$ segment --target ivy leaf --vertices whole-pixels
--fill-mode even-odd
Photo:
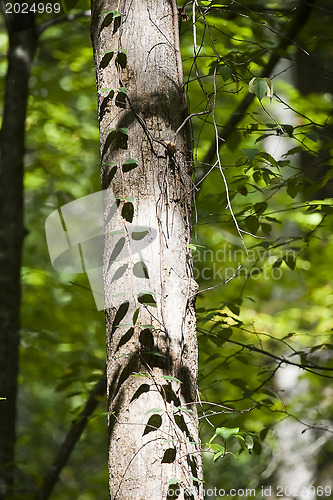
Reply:
[[[106,14],[112,14],[113,16],[113,18],[120,17],[121,15],[121,13],[115,10],[105,10],[107,11],[103,11],[100,15],[99,13],[99,17],[100,17]]]
[[[236,437],[240,444],[242,448],[247,449],[250,453],[254,446],[254,441],[251,435],[247,433],[243,432],[238,434],[237,433]]]
[[[174,477],[172,479],[171,477],[168,481],[168,485],[172,485],[177,484],[181,482],[181,479]]]
[[[140,293],[138,297],[138,299],[139,303],[144,304],[148,306],[155,307],[157,307],[157,305],[152,292],[147,292],[145,293]]]
[[[213,461],[215,461],[213,462],[217,461],[220,457],[225,455],[225,448],[222,447],[223,449],[214,455]]]
[[[253,234],[256,234],[260,226],[260,224],[259,220],[256,216],[252,215],[250,216],[248,216],[245,220],[245,225],[248,230],[249,231]]]
[[[199,248],[206,248],[205,246],[201,245],[191,244],[189,244],[186,246],[192,250],[197,250]]]
[[[265,211],[268,206],[267,202],[259,202],[255,204],[253,208],[258,216],[261,215]]]
[[[218,68],[218,70],[221,75],[224,82],[225,82],[230,79],[233,73],[233,71],[229,66],[223,65],[219,65]]]

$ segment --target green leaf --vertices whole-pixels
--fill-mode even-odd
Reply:
[[[230,79],[233,73],[233,69],[228,66],[224,65],[219,65],[218,67],[218,71],[221,75],[224,82],[225,80],[225,82]]]
[[[288,252],[283,258],[283,259],[287,265],[291,270],[294,270],[296,266],[296,259],[294,253],[292,253]]]
[[[319,137],[319,136],[317,132],[311,132],[303,134],[312,141],[316,143],[317,141],[318,143]]]
[[[178,411],[187,413],[192,414],[193,414],[193,410],[189,409],[185,407],[179,406],[181,407],[175,407],[174,410],[176,412]]]
[[[151,378],[151,376],[147,373],[143,372],[141,373],[132,373],[131,375],[136,378]]]
[[[110,49],[106,50],[102,52],[99,53],[99,55],[112,54],[114,53],[114,49]]]
[[[273,94],[273,85],[272,81],[268,78],[264,78],[265,82],[266,81],[268,88],[266,92],[266,96],[269,97],[270,100],[272,100]]]
[[[292,137],[293,135],[294,127],[292,125],[286,124],[282,124],[281,126],[285,132],[286,132],[289,137]]]
[[[256,216],[250,215],[252,216],[248,216],[245,220],[245,225],[248,231],[252,233],[252,234],[256,234],[259,228],[260,228],[260,224],[259,220]]]
[[[172,485],[177,484],[181,482],[181,479],[174,477],[170,478],[168,481],[168,485]]]
[[[258,149],[248,148],[243,148],[242,151],[249,161],[252,162],[257,155],[258,155],[259,151]]]
[[[194,482],[198,482],[199,484],[200,480],[198,478],[194,477],[189,477],[189,481],[190,480]]]
[[[239,433],[239,427],[233,428],[222,427],[218,427],[215,431],[217,436],[221,437],[224,441],[227,441],[228,440]]]
[[[128,136],[128,129],[127,127],[123,127],[116,130],[120,131],[119,132],[123,134]]]
[[[229,303],[227,306],[231,312],[238,316],[240,313],[240,308],[238,303],[234,302],[235,303]]]
[[[152,409],[151,409],[146,412],[145,413],[145,414],[156,413],[162,413],[166,410],[159,408],[154,408]]]
[[[276,167],[278,166],[277,162],[273,156],[266,152],[261,152],[259,156],[269,162],[272,166]]]
[[[112,88],[104,88],[102,89],[101,89],[97,92],[100,93],[104,93],[112,91],[114,91],[114,89]]]
[[[125,165],[137,164],[136,165],[138,164],[138,160],[129,158],[130,159],[128,159],[123,163],[123,167]]]
[[[112,14],[113,16],[113,18],[120,17],[121,15],[121,13],[115,10],[105,10],[107,11],[103,11],[100,15],[99,13],[99,17],[100,17],[106,14]]]
[[[295,178],[292,178],[288,179],[287,184],[287,191],[288,195],[292,198],[295,198],[300,191],[301,189],[298,178],[293,177]]]
[[[231,336],[233,332],[234,331],[230,328],[223,328],[219,333],[217,337],[213,337],[209,339],[213,342],[213,343],[219,347],[221,347]]]
[[[218,460],[221,456],[225,454],[225,450],[221,451],[215,454],[213,458],[213,460],[214,462]]]
[[[128,128],[126,127],[121,127],[123,128],[117,128],[116,129],[114,128],[108,129],[104,132],[117,132],[128,136]]]
[[[262,214],[266,209],[268,207],[268,203],[266,202],[258,202],[260,203],[256,203],[253,208],[256,213],[257,216],[262,215]]]
[[[209,448],[213,451],[216,452],[225,452],[225,447],[219,444],[215,443],[208,443]]]
[[[264,96],[266,95],[270,98],[272,94],[271,89],[272,91],[271,85],[269,85],[266,78],[254,77],[249,83],[249,91],[250,93],[254,93],[258,98],[261,101]]]
[[[173,376],[163,375],[163,378],[170,381],[175,381],[181,384],[182,384],[182,381],[181,381],[177,378]]]
[[[142,324],[140,325],[144,328],[148,328],[152,330],[155,330],[155,327],[153,325],[149,324]]]
[[[262,231],[266,234],[265,235],[269,236],[270,235],[272,230],[272,226],[270,224],[266,223],[261,223],[261,227]]]
[[[201,245],[191,244],[189,244],[186,246],[192,250],[197,250],[199,248],[206,248],[205,246]]]
[[[141,304],[145,304],[145,305],[153,307],[157,307],[157,305],[152,292],[149,292],[145,293],[139,293],[138,300]]]
[[[260,432],[260,436],[259,434],[261,440],[264,441],[267,435],[269,430],[270,430],[269,427],[267,427],[263,428]]]
[[[247,433],[243,432],[237,434],[236,437],[240,443],[243,448],[243,446],[249,451],[251,451],[253,449],[254,445],[254,441],[251,435]]]

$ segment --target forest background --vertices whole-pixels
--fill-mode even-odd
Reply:
[[[333,49],[331,31],[333,12],[329,1],[305,2],[187,2],[179,18],[186,95],[192,119],[194,170],[193,250],[194,274],[200,289],[197,300],[201,437],[208,444],[217,427],[240,428],[247,441],[234,435],[221,455],[218,448],[204,444],[205,488],[245,489],[287,484],[298,472],[312,489],[312,498],[329,497],[327,487],[333,488],[332,399],[333,253],[332,218],[332,73]],[[61,23],[52,23],[41,33],[31,71],[27,112],[24,187],[25,238],[22,271],[21,337],[16,462],[20,498],[33,498],[58,450],[105,370],[105,332],[103,311],[97,311],[86,276],[62,274],[52,270],[45,237],[45,220],[55,209],[100,189],[97,101],[94,68],[89,30],[88,3],[80,0]],[[107,434],[105,401],[102,396],[69,460],[64,460],[60,478],[50,498],[107,499]],[[3,82],[7,69],[8,35],[1,17],[1,49],[0,72]],[[306,19],[297,18],[300,6],[309,10]],[[214,145],[218,133],[221,139],[219,159]],[[249,93],[249,84],[254,77],[270,78],[254,82]],[[47,19],[40,16],[40,26]],[[0,95],[4,99],[4,83]],[[269,96],[272,83],[274,95]]]

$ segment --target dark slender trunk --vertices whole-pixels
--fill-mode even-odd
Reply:
[[[24,235],[23,208],[24,139],[25,135],[25,123],[30,70],[36,47],[36,37],[33,18],[24,14],[14,16],[7,20],[9,35],[8,67],[5,85],[3,119],[0,140],[1,149],[0,180],[0,397],[7,399],[0,401],[0,499],[7,499],[13,488],[15,468],[16,415],[17,384],[19,365],[20,322],[20,306],[21,296],[20,273],[22,248]]]

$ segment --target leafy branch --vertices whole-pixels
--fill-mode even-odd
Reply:
[[[287,31],[281,40],[278,46],[271,55],[269,60],[262,70],[260,76],[262,78],[269,77],[281,58],[281,51],[287,49],[287,47],[293,43],[295,39],[307,22],[311,14],[315,1],[316,0],[300,0],[295,10],[296,14]],[[247,94],[237,107],[226,124],[218,132],[218,139],[214,139],[203,160],[204,164],[210,164],[213,162],[216,155],[216,151],[222,146],[243,118],[247,110],[254,98],[255,94]]]

